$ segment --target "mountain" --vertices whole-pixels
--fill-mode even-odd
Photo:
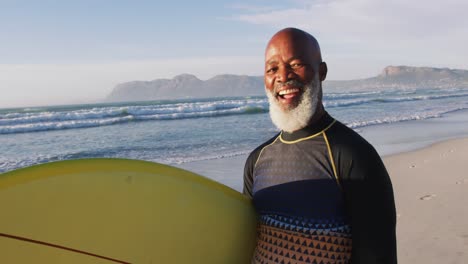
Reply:
[[[199,79],[195,76],[190,74],[182,74],[170,79],[158,79],[151,81],[134,81],[118,84],[107,97],[105,101],[137,101],[171,99],[197,98],[220,97],[251,96],[264,95],[264,90],[263,77],[259,76],[233,75],[228,74],[218,75],[205,81]],[[441,88],[468,87],[468,70],[463,70],[443,68],[415,67],[403,66],[388,66],[377,76],[369,78],[363,79],[339,81],[325,81],[323,84],[325,92],[368,90],[398,88],[404,89],[413,88]]]
[[[264,95],[263,81],[263,77],[256,76],[236,75],[218,75],[208,80],[204,81],[200,80],[196,76],[188,74],[182,74],[170,79],[158,79],[151,81],[135,81],[118,84],[112,91],[106,99],[106,101],[131,101],[150,100],[173,99],[196,98],[223,97],[250,96]]]
[[[324,82],[324,89],[335,91],[336,90],[345,90],[349,91],[362,90],[387,89],[392,88],[406,89],[419,88],[445,88],[468,87],[468,70],[463,70],[443,68],[417,67],[401,66],[386,66],[378,76],[364,79],[341,81],[328,81]]]

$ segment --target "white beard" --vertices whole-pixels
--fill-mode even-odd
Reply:
[[[319,79],[318,73],[311,82],[303,87],[304,91],[297,106],[295,108],[288,110],[282,110],[280,103],[273,94],[275,92],[266,91],[269,102],[269,111],[272,122],[279,129],[289,133],[306,127],[311,119],[315,114],[318,108],[321,85]]]

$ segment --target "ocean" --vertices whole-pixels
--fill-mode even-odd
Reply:
[[[268,113],[268,101],[266,97],[192,99],[118,103],[35,107],[8,109],[0,109],[0,173],[36,164],[69,159],[107,157],[145,160],[174,165],[206,160],[213,160],[248,154],[258,145],[276,134],[278,130],[271,123]],[[359,132],[368,127],[385,124],[401,123],[412,120],[424,120],[441,118],[448,114],[468,109],[468,88],[438,89],[428,88],[424,89],[400,89],[328,93],[324,93],[324,106],[331,115]]]

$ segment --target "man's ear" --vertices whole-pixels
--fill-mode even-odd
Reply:
[[[328,68],[327,70],[327,66],[325,62],[321,62],[319,66],[319,75],[320,81],[324,81],[326,79]]]

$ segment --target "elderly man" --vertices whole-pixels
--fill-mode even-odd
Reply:
[[[244,178],[244,194],[252,197],[259,217],[257,246],[252,260],[253,263],[343,263],[364,264],[397,263],[395,229],[396,221],[395,206],[391,181],[379,156],[371,145],[354,131],[333,118],[326,112],[322,103],[322,81],[326,78],[327,66],[322,60],[319,45],[313,36],[299,29],[287,28],[275,34],[268,43],[265,54],[265,70],[264,81],[270,105],[270,115],[273,122],[282,132],[261,145],[250,154],[246,162]]]

